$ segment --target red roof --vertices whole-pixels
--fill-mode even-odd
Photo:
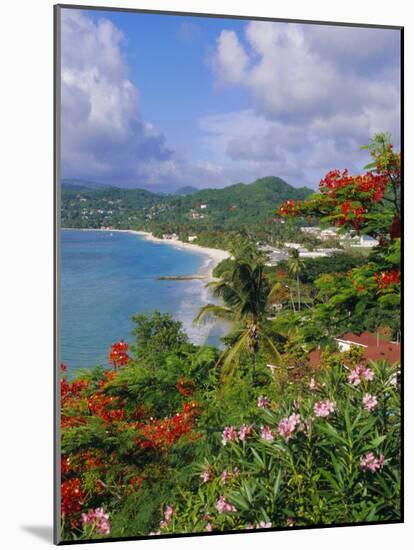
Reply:
[[[337,340],[342,340],[361,345],[366,346],[377,346],[378,341],[381,342],[381,337],[378,338],[377,334],[371,333],[366,331],[359,335],[351,332],[343,334],[343,335],[337,338]]]
[[[374,360],[376,361],[381,360],[385,360],[390,364],[398,362],[401,360],[400,344],[394,343],[380,343],[380,346],[371,346],[365,349],[364,356],[366,360]]]
[[[313,368],[317,368],[319,365],[321,357],[321,352],[320,348],[316,348],[309,353],[308,357],[310,365]]]
[[[336,339],[339,340],[345,341],[359,345],[364,346],[364,358],[366,362],[372,360],[376,361],[380,360],[384,360],[391,364],[401,361],[401,347],[400,343],[390,342],[385,342],[378,338],[376,333],[364,332],[359,335],[352,333],[346,333]],[[322,351],[318,348],[316,348],[308,354],[309,363],[312,368],[317,368],[320,362]]]

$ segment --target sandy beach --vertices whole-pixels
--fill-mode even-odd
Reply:
[[[230,257],[231,255],[228,251],[212,248],[205,247],[192,243],[183,242],[177,239],[165,239],[154,237],[152,233],[142,231],[125,229],[111,229],[107,228],[97,229],[90,229],[68,228],[66,229],[73,229],[87,231],[123,232],[142,236],[149,241],[174,246],[175,248],[189,250],[205,256],[205,260],[199,270],[195,275],[201,275],[206,277],[206,279],[213,279],[213,269],[223,260]]]

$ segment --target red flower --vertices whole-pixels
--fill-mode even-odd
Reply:
[[[194,383],[190,380],[186,379],[182,376],[178,381],[176,385],[176,387],[180,394],[184,396],[191,396],[193,395],[195,391],[195,387]]]
[[[398,285],[400,282],[400,274],[399,270],[392,270],[387,272],[375,273],[374,275],[375,279],[378,289],[382,290],[390,286],[394,285]]]
[[[296,202],[293,200],[287,200],[282,203],[279,209],[279,215],[284,216],[291,216],[298,215],[300,211],[301,202]]]
[[[128,344],[121,340],[120,342],[114,343],[111,347],[109,354],[109,360],[114,366],[116,368],[127,364],[130,358],[127,353],[128,348]]]
[[[195,403],[185,403],[181,413],[177,413],[172,417],[167,417],[163,419],[152,419],[150,423],[141,427],[141,436],[144,438],[137,440],[137,444],[142,448],[165,450],[169,448],[173,445],[184,435],[189,435],[194,425],[194,416],[197,410]]]
[[[62,482],[61,487],[61,513],[66,516],[70,517],[80,512],[83,502],[85,495],[82,489],[81,482],[80,478],[72,478]]]

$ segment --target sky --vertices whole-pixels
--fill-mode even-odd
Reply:
[[[63,8],[61,14],[61,177],[89,180],[124,187],[147,187],[156,191],[190,185],[197,187],[222,187],[239,182],[249,183],[257,178],[274,175],[297,187],[306,186],[317,188],[321,178],[332,168],[347,168],[355,174],[368,162],[367,153],[359,149],[377,132],[390,132],[395,146],[399,147],[400,121],[400,35],[399,30],[138,13],[71,9]]]

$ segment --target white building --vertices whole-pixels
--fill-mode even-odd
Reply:
[[[323,240],[328,240],[333,238],[337,238],[337,232],[333,229],[325,229],[320,232],[320,239]]]

